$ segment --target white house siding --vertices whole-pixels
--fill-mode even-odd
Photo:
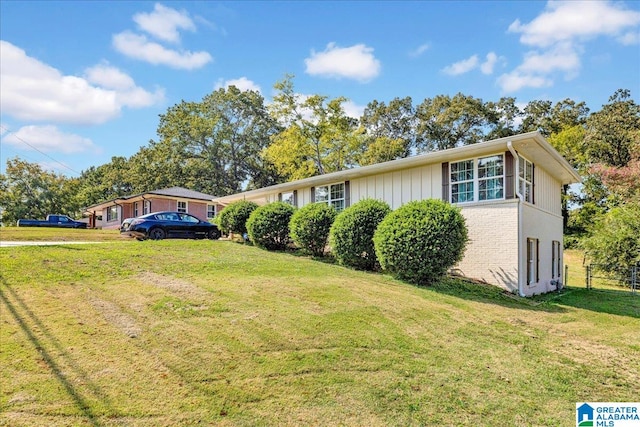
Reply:
[[[552,244],[554,240],[560,242],[560,258],[563,258],[563,228],[561,191],[562,187],[561,183],[550,175],[545,169],[536,165],[534,175],[534,204],[524,203],[522,207],[521,254],[521,279],[523,284],[523,290],[526,295],[533,295],[548,292],[556,289],[555,284],[551,284],[552,276]],[[539,261],[538,282],[527,285],[527,250],[526,243],[528,238],[538,239]],[[560,275],[564,273],[561,268]]]
[[[491,284],[497,285],[511,292],[517,292],[518,288],[518,199],[505,201],[479,204],[462,207],[461,212],[465,219],[468,231],[469,242],[466,249],[463,260],[453,269],[455,273],[468,277],[481,280]]]
[[[385,201],[394,210],[407,202],[432,198],[441,198],[442,188],[441,163],[433,165],[427,165],[410,169],[354,179],[350,181],[351,199],[352,204],[363,199],[370,198]]]
[[[542,168],[536,166],[535,171],[534,197],[535,205],[542,210],[560,215],[561,215],[561,195],[562,187],[559,181],[555,179],[546,171]]]

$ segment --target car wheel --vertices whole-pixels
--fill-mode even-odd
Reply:
[[[153,228],[149,233],[149,238],[153,240],[161,240],[165,238],[166,237],[166,233],[163,229],[159,228]]]
[[[208,239],[215,240],[219,239],[221,236],[221,235],[220,231],[216,229],[211,229],[207,234]]]

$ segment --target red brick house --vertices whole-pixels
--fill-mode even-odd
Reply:
[[[175,211],[189,213],[203,220],[212,219],[221,208],[211,200],[217,197],[180,187],[172,187],[116,198],[85,208],[85,214],[89,219],[88,228],[95,228],[112,229],[119,228],[124,218],[135,217],[153,212],[164,211]]]

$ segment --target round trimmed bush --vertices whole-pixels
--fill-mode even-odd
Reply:
[[[249,217],[254,210],[258,208],[258,205],[254,202],[244,200],[231,203],[220,212],[219,224],[222,231],[228,234],[230,232],[237,233],[242,235],[247,232],[246,223]]]
[[[371,199],[364,199],[351,206],[338,214],[330,230],[330,244],[333,253],[340,264],[363,270],[376,270],[378,265],[373,239],[374,234],[379,224],[391,211],[389,205],[383,201]]]
[[[331,226],[337,214],[335,208],[324,203],[320,202],[307,205],[299,209],[291,216],[290,229],[291,236],[295,243],[315,256],[323,256],[325,247],[326,247]]]
[[[432,199],[407,203],[391,213],[381,222],[374,236],[374,243],[377,256],[382,268],[400,279],[419,285],[427,285],[443,276],[447,270],[461,260],[468,240],[467,229],[459,208],[439,200]]]
[[[250,240],[257,246],[269,250],[285,250],[289,240],[289,222],[295,210],[295,208],[289,204],[282,202],[275,202],[259,207],[252,212],[247,221],[246,226]]]

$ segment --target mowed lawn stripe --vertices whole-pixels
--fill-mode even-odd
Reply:
[[[629,293],[609,294],[609,304],[596,304],[599,295],[576,289],[564,296],[521,302],[493,288],[447,279],[427,289],[404,284],[384,275],[365,273],[287,253],[272,253],[231,242],[178,240],[135,242],[125,240],[89,246],[27,247],[0,250],[1,280],[0,381],[0,425],[191,425],[199,423],[222,425],[572,425],[576,401],[632,401],[636,398],[640,366],[640,298]]]

